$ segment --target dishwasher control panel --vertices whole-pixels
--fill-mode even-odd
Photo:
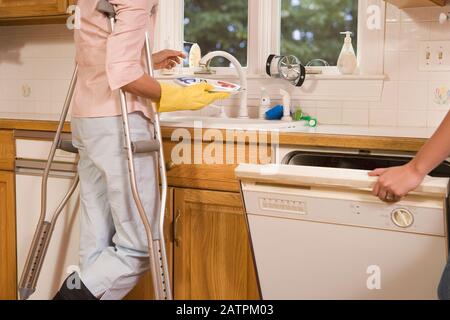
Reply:
[[[263,191],[264,187],[258,186],[259,190],[243,190],[247,214],[289,219],[341,225],[348,225],[358,227],[379,229],[440,236],[445,236],[446,230],[446,220],[445,216],[446,210],[444,199],[420,199],[416,201],[404,201],[397,204],[387,204],[370,197],[351,193],[335,194],[328,192],[322,194],[316,190],[296,190],[296,194],[282,193],[275,189]]]
[[[279,199],[266,197],[259,198],[261,208],[265,210],[279,212],[283,212],[296,214],[307,215],[306,207],[306,203],[302,201],[288,200]]]

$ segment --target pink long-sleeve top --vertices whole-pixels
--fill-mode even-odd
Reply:
[[[109,0],[116,7],[117,19],[114,32],[111,33],[109,20],[103,15],[96,11],[97,0],[78,0],[78,5],[81,18],[81,26],[75,30],[76,60],[79,69],[78,80],[73,100],[72,117],[105,117],[121,115],[120,101],[116,90],[140,78],[143,74],[146,66],[144,57],[145,33],[149,32],[151,41],[153,41],[158,0]],[[141,111],[146,117],[151,118],[150,107],[145,99],[128,94],[127,95],[129,113]]]

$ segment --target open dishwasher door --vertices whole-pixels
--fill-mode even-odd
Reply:
[[[302,166],[290,163],[283,165],[240,165],[235,172],[241,185],[262,299],[336,299],[363,300],[380,299],[397,300],[420,299],[437,299],[437,288],[448,258],[447,211],[448,179],[428,177],[418,190],[399,203],[389,204],[380,201],[370,193],[376,179],[368,176],[368,171],[343,168]]]

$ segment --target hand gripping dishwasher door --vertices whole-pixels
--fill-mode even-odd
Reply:
[[[370,191],[376,179],[368,177],[368,171],[359,170],[285,165],[274,166],[240,165],[235,172],[240,179],[261,293],[264,299],[297,299],[330,300],[341,299],[382,300],[437,299],[437,288],[447,260],[448,250],[446,211],[449,179],[443,178],[427,178],[417,191],[396,204],[387,204],[374,197]]]

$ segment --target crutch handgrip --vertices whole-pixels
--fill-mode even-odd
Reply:
[[[138,154],[150,153],[155,152],[159,152],[161,146],[159,142],[157,141],[137,141],[132,143],[133,153]]]
[[[59,149],[66,152],[76,154],[79,152],[77,148],[73,146],[73,144],[71,140],[62,140],[59,145]]]
[[[102,13],[108,17],[110,19],[115,18],[116,14],[115,10],[113,5],[108,2],[110,1],[104,0],[100,0],[97,4],[96,10]]]

